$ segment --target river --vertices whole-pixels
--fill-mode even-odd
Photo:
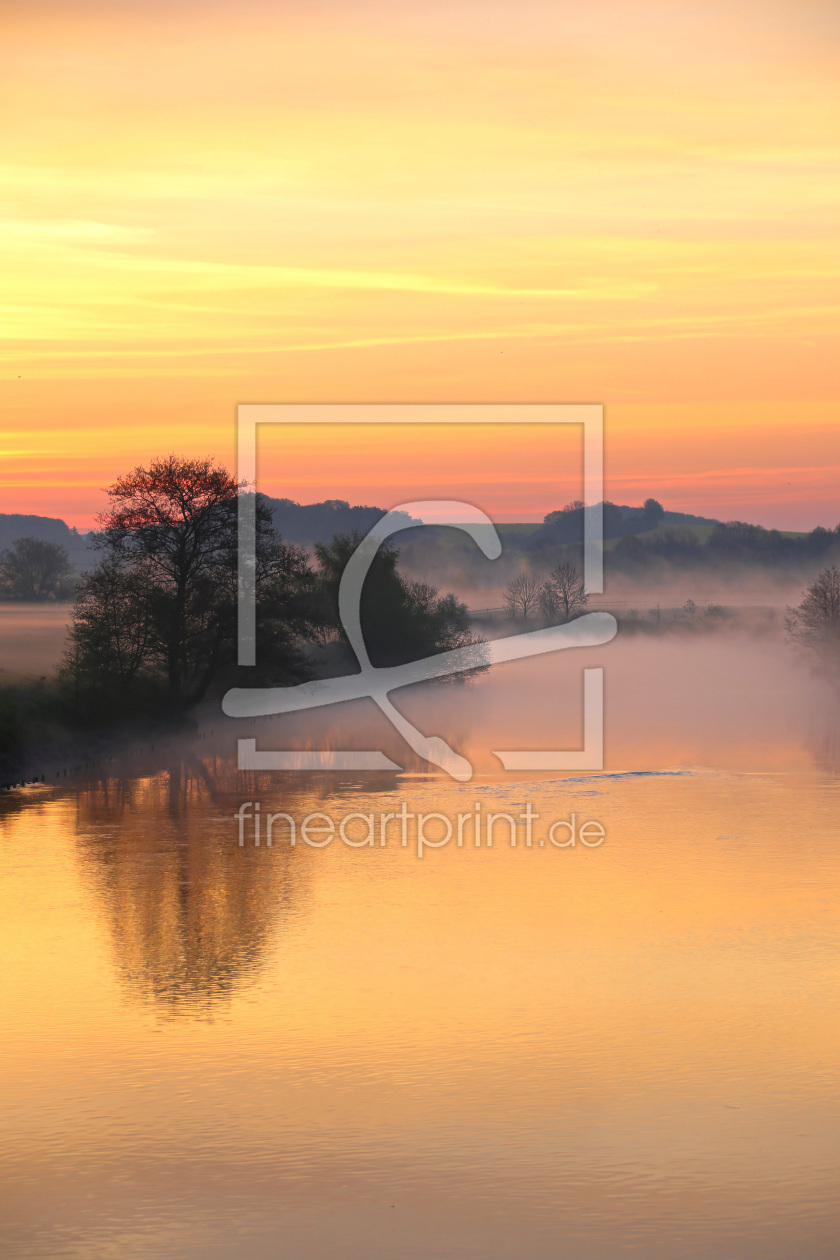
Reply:
[[[662,660],[662,646],[632,646],[609,691],[615,720],[604,773],[506,777],[484,768],[470,784],[416,771],[362,776],[238,773],[222,721],[183,747],[140,751],[138,760],[0,797],[1,1082],[0,1231],[5,1256],[95,1260],[173,1257],[543,1260],[575,1258],[835,1257],[840,1229],[840,1071],[840,953],[837,741],[812,719],[819,687],[804,673],[764,688],[772,656],[747,643],[711,676],[711,658]],[[467,817],[460,846],[440,818],[422,824],[429,844],[418,850],[418,813]],[[665,668],[658,704],[639,705],[640,676]],[[508,666],[500,692],[509,722],[523,676]],[[475,833],[475,817],[509,813],[517,843],[505,821]],[[493,697],[492,679],[462,695]],[[280,816],[266,845],[266,815]],[[260,845],[251,819],[261,802]],[[522,814],[535,816],[528,845]]]

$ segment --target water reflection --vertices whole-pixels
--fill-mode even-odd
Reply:
[[[195,758],[177,759],[161,774],[141,779],[113,779],[85,788],[77,798],[77,846],[89,882],[96,891],[109,925],[119,974],[134,996],[153,1002],[164,1014],[208,1015],[238,987],[253,981],[275,934],[281,932],[306,883],[306,869],[295,850],[275,847],[268,862],[252,847],[238,847],[231,819],[238,798],[231,785],[232,767]]]
[[[0,861],[0,1000],[7,1015],[0,1110],[0,1231],[12,1256],[98,1258],[333,1256],[409,1260],[435,1255],[493,1260],[636,1256],[822,1259],[837,1253],[838,1088],[836,782],[807,773],[694,772],[458,785],[421,777],[359,785],[239,775],[231,761],[182,751],[143,773],[6,798]],[[322,805],[335,819],[350,810],[467,809],[477,793],[486,808],[512,809],[529,799],[543,818],[578,814],[604,821],[608,841],[598,851],[452,846],[419,860],[410,847],[239,847],[232,815],[243,798],[301,815]],[[671,749],[643,749],[651,771]]]
[[[414,1260],[433,1255],[491,1260],[639,1256],[822,1260],[836,1255],[838,1148],[838,747],[831,692],[798,673],[772,685],[771,661],[698,648],[699,675],[661,644],[607,676],[607,776],[521,779],[491,770],[466,786],[416,773],[370,778],[240,774],[234,766],[235,732],[213,720],[191,736],[103,756],[102,778],[0,796],[0,1007],[6,1016],[0,1054],[0,1245],[9,1256],[157,1260],[157,1256]],[[419,859],[412,847],[327,848],[239,845],[234,813],[246,799],[289,813],[411,810],[519,810],[529,800],[543,820],[570,815],[602,821],[608,838],[599,850],[450,846]],[[544,674],[518,669],[463,693],[399,698],[425,733],[473,730],[476,747],[576,747],[580,738],[573,665],[548,688]],[[334,745],[383,747],[383,723],[348,705]],[[322,735],[265,724],[256,731],[259,749]]]
[[[830,724],[824,721],[815,721],[807,741],[808,749],[816,768],[823,774],[832,778],[840,778],[840,725],[836,722]]]

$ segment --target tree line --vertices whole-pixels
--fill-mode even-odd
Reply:
[[[704,540],[688,527],[664,526],[645,539],[633,533],[620,537],[605,555],[605,568],[630,574],[655,567],[663,563],[682,568],[719,568],[741,566],[769,568],[799,567],[840,557],[840,527],[830,530],[820,526],[805,534],[790,534],[745,522],[734,521],[715,525]]]
[[[345,565],[361,538],[356,534],[341,534],[316,548],[314,560],[299,546],[286,542],[273,526],[270,508],[262,495],[255,495],[257,667],[243,672],[237,667],[238,499],[250,490],[210,459],[183,459],[170,455],[120,477],[108,491],[108,508],[100,515],[93,541],[100,560],[79,582],[62,674],[81,710],[96,714],[143,710],[183,712],[206,697],[213,685],[286,685],[313,676],[313,648],[347,647],[338,612],[338,587]],[[399,551],[386,544],[381,547],[371,566],[361,597],[362,623],[371,660],[377,666],[392,665],[473,643],[467,608],[451,594],[442,594],[430,583],[409,580],[398,570]]]
[[[806,586],[801,604],[786,610],[785,631],[789,642],[825,667],[835,670],[840,669],[840,567],[829,564]],[[573,561],[563,561],[542,580],[529,571],[521,571],[510,580],[504,590],[505,607],[511,617],[526,619],[534,614],[551,624],[564,623],[584,611],[588,602],[583,576]],[[725,618],[726,610],[718,604],[708,604],[704,616],[710,620]],[[697,612],[695,600],[688,598],[681,611],[691,620]],[[658,606],[653,612],[656,620],[660,620]]]
[[[527,619],[531,614],[538,614],[546,621],[553,624],[566,622],[586,608],[588,598],[582,573],[572,561],[564,561],[551,570],[546,578],[541,580],[528,571],[521,571],[508,582],[503,593],[506,610],[511,617]]]

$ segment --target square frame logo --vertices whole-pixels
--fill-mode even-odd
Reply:
[[[502,547],[493,522],[477,507],[459,502],[432,500],[398,505],[387,512],[359,544],[343,574],[339,592],[339,613],[346,634],[359,660],[361,673],[280,688],[234,688],[224,696],[223,711],[230,717],[253,717],[295,712],[362,697],[372,698],[416,754],[463,782],[472,778],[472,766],[439,738],[423,736],[392,704],[388,693],[400,687],[469,669],[476,662],[471,649],[462,648],[401,666],[377,669],[369,662],[360,625],[359,604],[364,578],[379,546],[391,534],[405,527],[405,512],[423,524],[448,524],[467,532],[490,560],[499,557]],[[594,404],[242,404],[238,408],[238,478],[256,492],[257,425],[264,424],[451,424],[575,424],[583,426],[583,582],[589,594],[603,592],[603,406]],[[604,693],[602,667],[583,670],[583,749],[571,750],[492,750],[506,770],[603,770]],[[572,647],[598,646],[612,640],[617,630],[615,619],[606,612],[590,612],[568,623],[488,641],[484,659],[493,664]],[[378,751],[295,750],[256,751],[256,739],[238,739],[238,768],[257,770],[398,770],[402,768]],[[238,497],[238,665],[253,668],[256,658],[256,493]]]

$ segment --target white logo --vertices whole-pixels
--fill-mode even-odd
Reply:
[[[364,697],[372,698],[415,753],[461,782],[472,778],[472,765],[437,736],[426,737],[391,704],[390,692],[401,687],[474,669],[479,664],[495,664],[569,648],[598,646],[610,641],[618,629],[613,615],[595,611],[569,623],[506,637],[477,646],[467,646],[403,665],[383,668],[373,667],[365,645],[360,618],[361,593],[366,575],[382,541],[405,527],[405,513],[427,525],[448,524],[469,534],[488,559],[497,559],[502,547],[495,526],[480,508],[454,501],[428,501],[403,504],[385,514],[355,549],[341,577],[338,597],[340,622],[362,668],[360,673],[279,688],[231,689],[223,698],[223,710],[229,717],[251,717],[292,713]],[[585,670],[584,718],[585,736],[583,752],[522,752],[494,750],[506,769],[602,768],[603,670]],[[256,752],[256,740],[239,740],[239,768],[244,769],[401,769],[379,752]]]

